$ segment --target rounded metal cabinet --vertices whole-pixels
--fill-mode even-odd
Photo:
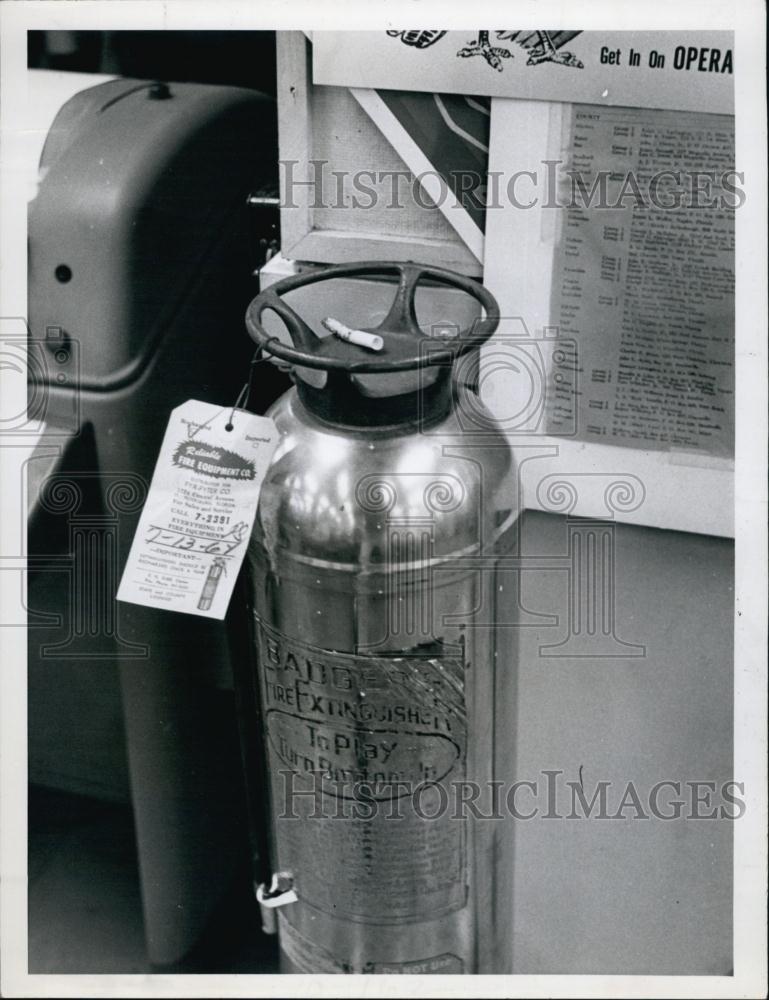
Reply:
[[[460,374],[499,322],[496,303],[481,285],[451,272],[413,264],[371,264],[341,266],[280,281],[254,300],[247,316],[250,333],[265,351],[294,364],[296,385],[270,411],[282,436],[262,489],[249,555],[259,708],[268,770],[274,891],[262,895],[263,903],[277,910],[282,958],[287,971],[397,973],[505,972],[510,960],[509,830],[499,821],[481,818],[493,811],[494,782],[511,774],[512,728],[502,710],[512,685],[510,630],[495,628],[505,593],[498,567],[516,520],[512,456],[505,437]],[[384,345],[376,352],[333,337],[319,339],[279,296],[303,284],[332,276],[397,275],[398,289],[390,313],[376,330]],[[460,287],[481,301],[486,316],[452,340],[435,339],[419,331],[414,310],[415,287],[424,279]],[[266,309],[278,313],[290,331],[293,348],[267,335],[261,320]]]

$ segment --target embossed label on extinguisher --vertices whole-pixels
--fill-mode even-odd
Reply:
[[[466,900],[465,822],[457,813],[451,784],[465,778],[466,734],[463,661],[458,656],[363,656],[318,649],[259,623],[257,630],[262,699],[269,755],[279,865],[295,873],[298,898],[336,917],[363,922],[387,923],[430,919],[463,907]]]

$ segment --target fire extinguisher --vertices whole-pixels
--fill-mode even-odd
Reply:
[[[262,487],[249,553],[256,692],[268,773],[271,876],[257,894],[278,928],[283,970],[302,973],[503,973],[511,969],[511,831],[492,799],[511,774],[514,737],[514,656],[504,603],[511,592],[499,563],[515,531],[517,494],[511,450],[501,430],[469,384],[477,370],[477,350],[499,325],[498,305],[481,283],[444,269],[409,263],[369,262],[306,272],[280,281],[255,297],[247,312],[247,329],[264,352],[293,366],[294,386],[269,411],[282,436]],[[298,288],[339,277],[398,278],[394,301],[382,324],[346,337],[317,335],[281,297]],[[464,291],[479,302],[485,315],[452,339],[429,336],[419,328],[414,305],[417,286],[423,281]],[[261,322],[264,311],[276,312],[289,330],[293,347],[268,334]]]

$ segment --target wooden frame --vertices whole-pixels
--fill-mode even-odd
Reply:
[[[282,255],[298,262],[334,263],[362,259],[419,260],[481,277],[498,298],[504,315],[524,315],[533,332],[547,325],[553,250],[543,237],[548,221],[541,211],[489,213],[485,243],[498,246],[500,228],[530,263],[528,269],[511,270],[508,255],[487,252],[485,275],[477,256],[484,245],[469,237],[473,253],[436,208],[429,210],[441,223],[441,238],[425,230],[425,209],[414,202],[398,214],[397,232],[388,217],[347,207],[336,215],[317,211],[312,202],[314,190],[306,185],[319,143],[328,153],[327,132],[332,129],[337,146],[330,150],[329,169],[349,166],[352,141],[354,168],[379,168],[382,156],[390,156],[389,162],[418,175],[420,167],[387,115],[377,91],[312,85],[310,42],[302,32],[277,32],[279,94],[278,98],[281,171]],[[610,512],[620,521],[728,537],[733,535],[734,461],[707,456],[660,452],[538,435],[527,442],[518,435],[511,440],[520,462],[524,506],[549,510],[546,486],[567,474],[577,478],[573,515],[606,518],[605,488],[617,478],[636,485],[639,501]],[[560,134],[562,105],[550,101],[493,101],[492,123],[499,107],[506,111],[504,133],[526,135],[525,155],[519,163],[504,162],[510,173],[549,157],[549,135]],[[295,207],[289,207],[285,163],[293,160],[296,179],[306,183],[290,191]],[[704,496],[716,498],[706,505],[697,501]],[[533,283],[525,275],[537,274]]]
[[[317,206],[317,190],[310,182],[317,173],[317,161],[327,159],[330,172],[344,162],[362,170],[399,170],[412,173],[347,88],[314,87],[312,83],[310,42],[302,32],[277,32],[278,121],[279,127],[281,218],[281,248],[285,256],[295,259],[329,264],[364,259],[416,260],[478,276],[482,275],[482,264],[450,226],[438,208],[418,204],[409,191],[399,191],[403,201],[396,216],[384,214],[392,185],[372,183],[385,208],[379,212],[347,206],[334,217],[333,210]],[[323,156],[330,149],[335,156]]]

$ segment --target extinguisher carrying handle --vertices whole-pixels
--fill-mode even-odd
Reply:
[[[497,328],[500,317],[498,305],[493,295],[478,281],[450,270],[411,262],[371,261],[338,265],[290,276],[270,286],[252,300],[246,314],[246,326],[252,338],[267,354],[301,367],[358,374],[401,372],[433,366],[445,366],[488,340]],[[397,276],[399,285],[386,318],[376,327],[363,327],[364,332],[376,334],[383,339],[383,346],[375,359],[365,347],[332,336],[321,338],[281,297],[288,292],[323,281],[364,276],[377,278]],[[415,309],[415,296],[418,284],[424,279],[461,290],[476,299],[486,314],[449,341],[425,335],[419,327]],[[293,347],[268,333],[262,325],[262,317],[265,311],[273,311],[283,320],[291,337]]]

